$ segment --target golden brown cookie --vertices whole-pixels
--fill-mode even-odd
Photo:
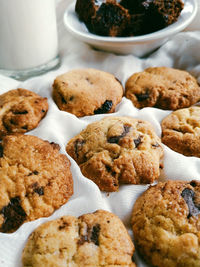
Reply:
[[[66,150],[71,157],[77,162],[84,176],[94,181],[99,186],[100,190],[107,191],[117,191],[119,187],[119,184],[144,184],[154,182],[160,175],[161,160],[163,155],[160,138],[156,135],[150,123],[129,117],[108,117],[90,124],[79,134],[70,140],[67,145]]]
[[[193,156],[200,157],[200,107],[196,106],[192,107],[178,110],[173,112],[164,119],[161,124],[162,128],[162,142],[172,149],[178,152],[187,156]]]
[[[196,79],[188,73],[188,72],[176,69],[164,67],[157,67],[153,68],[148,68],[141,72],[133,74],[126,82],[125,91],[125,96],[130,99],[137,108],[150,107],[154,107],[163,109],[174,110],[191,106],[200,100],[200,88],[198,83]]]
[[[38,266],[43,267],[49,266],[58,267],[100,267],[104,266],[109,267],[119,266],[130,267],[136,267],[135,263],[132,261],[132,257],[134,250],[134,246],[123,224],[117,216],[109,212],[103,210],[99,210],[93,213],[83,215],[78,218],[71,216],[65,216],[53,221],[48,222],[40,226],[31,234],[23,252],[22,258],[23,266],[26,267],[34,267]]]
[[[167,181],[169,182],[162,183],[152,186],[137,199],[133,209],[132,220],[134,239],[136,243],[136,247],[147,262],[158,267],[184,267],[188,266],[196,267],[200,267],[200,181],[194,181],[189,182],[181,181]]]
[[[24,89],[18,88],[20,89],[11,90],[1,95],[0,96],[0,140],[4,136],[8,134],[17,133],[24,133],[33,129],[37,127],[42,118],[46,115],[48,108],[48,104],[47,99],[40,96],[33,92]]]
[[[57,77],[54,82],[53,87],[53,98],[57,105],[60,110],[66,111],[74,114],[79,117],[96,114],[109,113],[114,112],[117,104],[121,101],[123,93],[123,88],[121,84],[117,78],[113,75],[109,73],[94,69],[80,69],[76,70],[73,70],[66,73]]]
[[[0,147],[0,232],[8,233],[16,230],[25,222],[34,220],[41,217],[45,217],[50,215],[62,205],[66,203],[73,193],[73,182],[70,167],[70,162],[66,156],[59,153],[59,145],[45,141],[34,136],[18,134],[4,137]]]

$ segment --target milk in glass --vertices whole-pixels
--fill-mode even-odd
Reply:
[[[25,70],[39,67],[40,66],[46,64],[57,57],[58,53],[57,28],[56,25],[55,0],[0,0],[0,69],[13,70]]]

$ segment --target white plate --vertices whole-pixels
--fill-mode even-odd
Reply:
[[[163,29],[156,32],[140,36],[134,37],[108,37],[100,36],[90,33],[86,27],[84,23],[81,22],[75,12],[75,3],[71,3],[68,7],[64,14],[64,23],[69,32],[75,37],[80,40],[98,49],[115,53],[120,54],[133,54],[137,56],[143,56],[157,48],[167,41],[168,38],[183,30],[191,23],[195,16],[197,12],[198,5],[197,4],[197,0],[184,0],[184,7],[178,20],[178,21],[167,27]]]

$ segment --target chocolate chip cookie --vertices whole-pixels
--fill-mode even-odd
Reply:
[[[72,113],[78,117],[97,114],[108,113],[114,112],[117,104],[121,101],[123,93],[123,88],[121,84],[117,78],[111,74],[99,70],[93,69],[79,69],[77,70],[73,70],[66,73],[57,77],[54,82],[53,87],[53,98],[59,109],[65,111]]]
[[[65,155],[59,153],[59,145],[42,140],[37,137],[28,135],[17,134],[4,137],[0,147],[0,232],[8,233],[16,230],[25,222],[34,220],[41,217],[49,216],[62,205],[65,204],[73,193],[73,182],[70,167],[70,163],[68,159]]]
[[[48,104],[47,99],[40,96],[33,92],[24,89],[18,88],[20,89],[11,90],[1,95],[0,96],[0,140],[4,136],[8,134],[19,133],[24,133],[33,129],[37,127],[42,118],[46,115],[48,108]]]
[[[200,157],[200,107],[196,106],[192,107],[178,110],[173,112],[164,119],[161,124],[162,128],[162,142],[172,149],[178,152],[187,156],[193,156]]]
[[[78,218],[71,216],[65,216],[53,221],[48,222],[42,225],[31,234],[23,252],[22,258],[23,266],[26,267],[34,267],[38,266],[43,267],[49,266],[60,267],[66,267],[70,266],[77,267],[86,267],[84,266],[99,267],[105,266],[110,267],[119,266],[136,267],[135,263],[132,261],[132,257],[134,250],[134,246],[123,224],[117,216],[109,212],[103,210],[99,210],[93,213],[83,215]]]
[[[152,186],[137,199],[133,209],[132,221],[135,244],[141,254],[151,266],[166,267],[176,267],[191,266],[196,267],[200,266],[200,185],[200,181],[194,181],[188,182],[182,181],[167,181],[169,182],[162,183]]]
[[[170,110],[174,110],[188,107],[194,104],[200,100],[200,88],[198,83],[196,79],[188,73],[188,72],[176,69],[164,67],[156,67],[154,68],[148,68],[141,72],[133,74],[126,82],[125,91],[125,96],[130,99],[137,108],[149,107],[153,107]]]
[[[161,162],[163,154],[160,138],[156,135],[152,127],[148,122],[128,117],[108,117],[90,124],[79,134],[70,140],[67,145],[66,150],[71,157],[77,162],[84,176],[94,181],[102,191],[117,191],[119,187],[119,184],[141,184],[152,183],[159,177],[160,173]]]

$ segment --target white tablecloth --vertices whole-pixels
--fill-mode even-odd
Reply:
[[[123,56],[116,55],[93,50],[88,46],[74,39],[65,29],[62,20],[63,13],[69,1],[59,0],[57,3],[57,9],[60,49],[61,63],[61,67],[42,76],[33,78],[23,82],[19,82],[0,75],[0,83],[1,93],[5,92],[10,89],[20,87],[28,89],[48,98],[49,108],[47,115],[42,121],[37,129],[28,133],[41,138],[58,143],[61,147],[61,152],[66,154],[65,147],[69,139],[81,131],[88,123],[102,119],[105,115],[96,115],[79,119],[73,115],[59,110],[53,101],[51,96],[53,79],[58,75],[71,69],[89,67],[99,69],[113,73],[124,84],[128,77],[135,72],[140,71],[149,66],[167,66],[187,70],[197,77],[200,83],[200,32],[184,32],[177,35],[169,41],[147,59],[140,59],[131,55]],[[71,169],[74,181],[74,194],[71,199],[51,216],[47,218],[42,218],[32,222],[23,224],[14,234],[4,234],[0,233],[0,267],[16,267],[21,266],[21,252],[26,241],[30,233],[38,226],[42,223],[59,217],[68,214],[78,216],[84,213],[92,212],[99,208],[108,210],[118,215],[123,221],[132,236],[130,224],[131,211],[136,198],[149,186],[135,185],[127,185],[121,186],[119,192],[112,193],[108,194],[100,192],[98,188],[93,182],[82,176],[79,168],[75,162],[70,157],[71,163]],[[182,180],[200,179],[200,159],[193,157],[186,157],[171,150],[164,145],[164,169],[162,172],[160,180],[173,179],[184,179]],[[105,116],[122,115],[127,115],[147,120],[152,123],[159,137],[161,133],[160,121],[171,112],[152,108],[145,108],[141,110],[137,110],[128,99],[124,98],[117,108],[116,113]],[[138,266],[147,266],[135,255]]]

